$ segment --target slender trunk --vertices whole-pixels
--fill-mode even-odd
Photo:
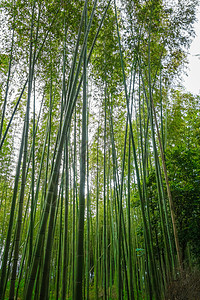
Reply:
[[[83,284],[82,285],[83,279],[84,255],[84,224],[85,202],[85,192],[86,158],[86,152],[87,146],[86,148],[87,138],[87,58],[86,60],[87,52],[87,48],[85,48],[84,58],[83,77],[83,97],[82,120],[82,133],[81,154],[80,177],[80,182],[79,205],[79,220],[78,227],[77,246],[76,277],[75,300],[82,300],[83,298],[82,292]],[[86,35],[87,21],[87,0],[85,3],[86,8],[85,9],[85,33]]]

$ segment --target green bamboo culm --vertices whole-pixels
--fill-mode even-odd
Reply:
[[[11,279],[11,283],[10,290],[9,299],[14,299],[15,289],[15,285],[17,269],[17,265],[19,253],[19,247],[21,231],[22,219],[23,204],[24,198],[26,179],[26,168],[27,160],[28,142],[29,122],[30,102],[32,86],[33,77],[34,69],[34,63],[32,60],[32,46],[33,40],[32,42],[33,28],[33,21],[34,15],[35,3],[33,3],[32,12],[31,26],[30,43],[30,47],[29,68],[29,73],[28,92],[27,105],[26,109],[25,122],[25,130],[23,139],[24,139],[23,159],[22,168],[22,180],[20,193],[19,200],[19,204],[17,222],[16,236],[15,241],[14,254],[14,258]]]
[[[84,256],[84,225],[85,203],[85,193],[86,171],[86,156],[87,144],[86,146],[87,140],[87,47],[85,47],[84,59],[83,64],[83,95],[82,118],[82,130],[81,153],[80,176],[80,181],[79,204],[78,221],[77,244],[77,249],[76,270],[75,293],[75,300],[83,300],[83,278]],[[87,0],[85,3],[85,33],[86,35],[87,23],[87,13],[88,15],[87,6]],[[85,42],[87,43],[87,39]]]
[[[104,123],[104,165],[104,185],[103,192],[104,190],[103,197],[103,214],[104,218],[103,225],[103,282],[104,294],[104,298],[107,299],[107,267],[106,269],[107,263],[107,238],[106,240],[107,232],[107,225],[106,218],[107,220],[106,211],[106,168],[106,138],[107,114],[106,109],[107,111],[107,91],[106,82],[105,84],[105,104]]]

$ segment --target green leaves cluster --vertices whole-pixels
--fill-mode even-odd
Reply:
[[[167,164],[170,176],[170,181],[172,193],[174,199],[181,245],[183,258],[185,258],[187,246],[191,247],[197,259],[199,257],[200,245],[199,241],[200,223],[200,213],[199,209],[200,199],[200,148],[199,144],[200,132],[199,128],[200,122],[200,117],[199,96],[195,96],[181,91],[173,91],[172,96],[172,103],[169,108],[168,129],[168,145],[166,151],[166,156]]]

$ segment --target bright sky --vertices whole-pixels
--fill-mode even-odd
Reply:
[[[188,56],[189,63],[187,72],[188,76],[184,75],[183,78],[184,80],[183,85],[185,86],[186,90],[194,94],[196,94],[200,95],[200,7],[197,14],[198,23],[195,23],[195,28],[196,36],[193,41],[191,45],[191,47],[189,51],[190,53]]]

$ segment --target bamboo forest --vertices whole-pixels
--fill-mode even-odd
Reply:
[[[71,299],[80,300],[84,299],[179,300],[200,300],[200,96],[187,91],[183,86],[181,76],[187,72],[187,55],[195,35],[194,27],[199,7],[198,0],[0,0],[0,299],[25,300]]]

